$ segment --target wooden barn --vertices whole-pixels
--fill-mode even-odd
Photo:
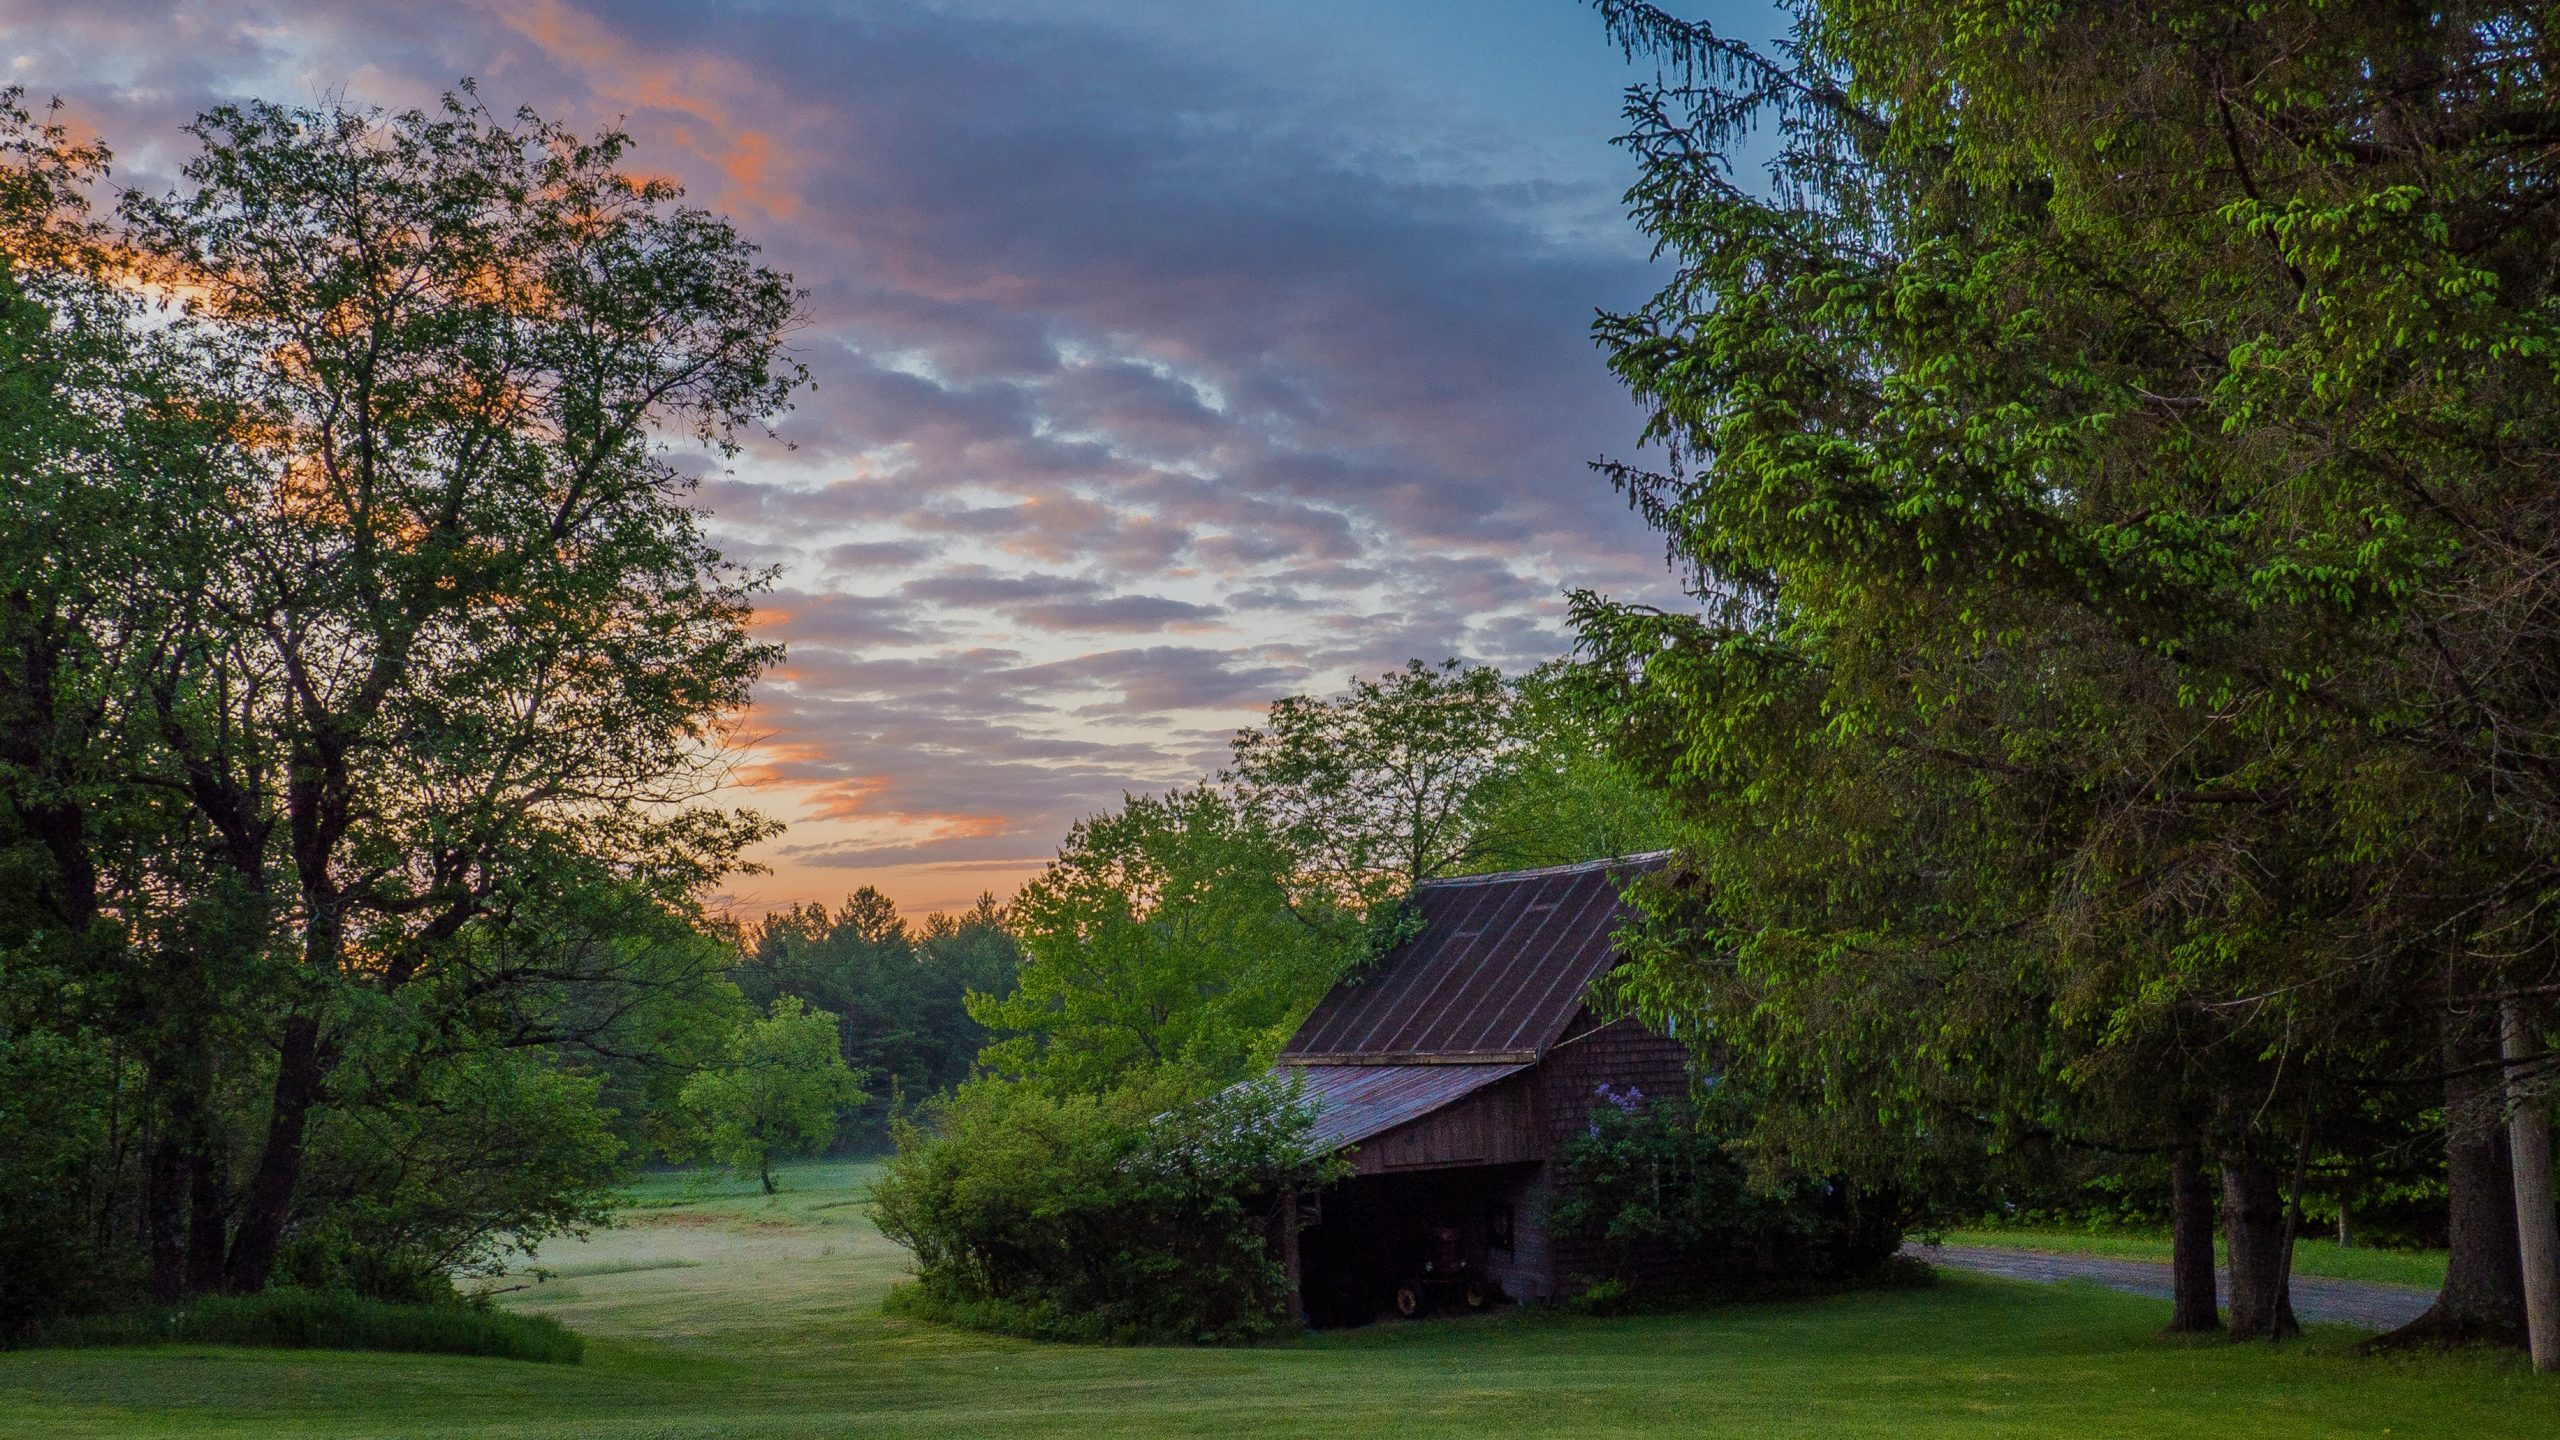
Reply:
[[[1412,894],[1421,929],[1362,976],[1328,993],[1281,1053],[1280,1066],[1303,1076],[1321,1140],[1349,1150],[1354,1175],[1297,1206],[1298,1226],[1283,1242],[1307,1317],[1317,1324],[1356,1323],[1380,1311],[1562,1299],[1599,1259],[1558,1240],[1547,1223],[1559,1182],[1550,1159],[1563,1141],[1586,1128],[1604,1087],[1662,1097],[1686,1094],[1690,1059],[1685,1047],[1630,1020],[1604,1018],[1586,1002],[1592,984],[1618,961],[1611,936],[1624,918],[1623,882],[1662,863],[1659,855],[1425,882]]]

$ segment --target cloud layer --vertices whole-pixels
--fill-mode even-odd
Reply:
[[[1635,421],[1586,339],[1594,306],[1627,304],[1649,288],[1642,259],[1610,225],[1616,177],[1427,116],[1310,47],[1279,62],[1220,52],[1158,8],[538,2],[425,8],[221,3],[184,7],[24,4],[7,27],[16,79],[62,97],[120,151],[120,178],[148,184],[183,150],[177,127],[206,102],[248,94],[406,106],[472,74],[490,99],[590,125],[621,118],[642,141],[634,160],[731,215],[809,289],[812,325],[793,342],[817,381],[767,445],[703,485],[725,547],[782,573],[758,620],[790,653],[760,692],[746,774],[762,805],[794,823],[740,903],[827,898],[876,882],[912,908],[947,906],[1020,878],[1080,815],[1216,765],[1228,733],[1270,699],[1420,656],[1531,663],[1563,651],[1562,589],[1660,590],[1659,550],[1585,465],[1631,439]]]

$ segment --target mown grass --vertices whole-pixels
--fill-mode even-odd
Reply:
[[[796,1169],[774,1201],[736,1186],[634,1212],[634,1223],[543,1258],[565,1275],[504,1298],[520,1312],[555,1317],[591,1337],[586,1365],[569,1368],[441,1357],[181,1348],[0,1354],[0,1433],[53,1436],[484,1436],[488,1437],[975,1436],[1502,1436],[2036,1437],[2522,1437],[2560,1434],[2560,1387],[2500,1358],[2370,1359],[2350,1353],[2355,1331],[2325,1331],[2285,1349],[2160,1340],[2163,1304],[2090,1288],[2035,1286],[1953,1274],[1928,1288],[1605,1320],[1529,1313],[1380,1326],[1243,1350],[1093,1348],[998,1339],[882,1313],[881,1298],[904,1275],[903,1257],[863,1219],[858,1168]]]
[[[2330,1240],[2306,1236],[2298,1240],[2293,1268],[2296,1274],[2434,1289],[2442,1285],[2446,1253],[2439,1250],[2406,1250],[2340,1246]],[[2133,1230],[2090,1232],[2042,1226],[2003,1226],[1949,1231],[1942,1237],[1947,1243],[1990,1246],[2166,1263],[2171,1256],[2167,1234]],[[2217,1240],[2217,1260],[2224,1258],[2222,1244]]]

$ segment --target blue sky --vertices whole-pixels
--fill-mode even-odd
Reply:
[[[635,165],[682,179],[695,200],[726,211],[809,289],[811,324],[794,342],[818,381],[768,445],[703,478],[715,532],[735,555],[781,570],[758,623],[791,651],[759,693],[743,774],[756,804],[792,824],[731,900],[745,910],[877,884],[915,911],[1017,884],[1080,816],[1215,767],[1229,733],[1271,699],[1423,657],[1528,665],[1564,652],[1563,590],[1666,594],[1660,550],[1585,462],[1629,447],[1638,423],[1587,339],[1593,309],[1634,304],[1655,278],[1617,200],[1633,171],[1610,143],[1629,69],[1589,10],[1568,0],[942,0],[926,4],[446,0],[429,6],[0,1],[9,74],[39,99],[57,94],[118,151],[120,183],[161,185],[196,109],[240,96],[411,106],[470,74],[488,99],[588,126],[622,119],[640,140]],[[1748,39],[1779,23],[1767,5],[1675,5]]]

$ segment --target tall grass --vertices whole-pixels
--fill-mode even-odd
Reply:
[[[552,1319],[458,1305],[400,1305],[329,1292],[278,1290],[254,1295],[201,1298],[179,1306],[57,1321],[38,1332],[35,1343],[48,1346],[97,1347],[204,1344],[278,1348],[316,1348],[484,1356],[575,1366],[583,1359],[584,1339]]]

